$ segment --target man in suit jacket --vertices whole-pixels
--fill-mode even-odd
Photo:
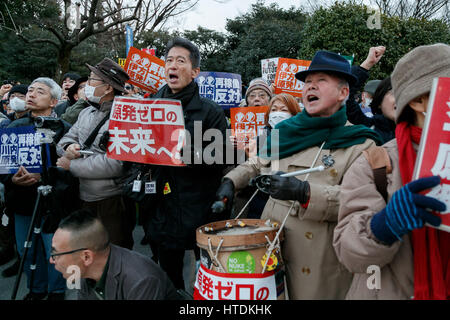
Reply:
[[[52,240],[52,252],[50,256],[50,262],[54,264],[56,269],[62,273],[64,278],[68,279],[68,283],[78,282],[78,296],[81,301],[85,299],[92,300],[150,300],[177,299],[178,295],[172,283],[164,271],[151,259],[134,251],[110,244],[108,233],[99,219],[88,210],[79,210],[62,220]]]

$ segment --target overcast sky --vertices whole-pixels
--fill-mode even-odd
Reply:
[[[175,28],[179,30],[195,30],[199,26],[209,29],[225,32],[226,18],[232,19],[242,14],[249,12],[252,4],[256,3],[258,0],[200,0],[196,7],[191,11],[186,13],[175,22],[170,25],[171,29]],[[281,0],[277,1],[271,0],[266,0],[265,5],[276,2],[280,8],[287,9],[294,5],[297,9],[302,4],[308,3],[304,0]]]

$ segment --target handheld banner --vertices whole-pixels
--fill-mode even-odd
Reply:
[[[130,49],[133,45],[133,31],[130,25],[127,24],[126,27],[126,54],[128,55]]]
[[[184,166],[181,160],[180,152],[183,146],[184,140],[184,120],[181,102],[177,100],[165,99],[152,99],[121,97],[116,97],[113,104],[109,124],[110,139],[108,144],[107,155],[110,158],[124,161],[128,161],[151,164],[174,166]]]
[[[213,100],[224,109],[227,109],[239,106],[242,95],[242,84],[241,75],[232,73],[214,72],[200,72],[199,76],[195,80],[199,86],[200,96]]]
[[[261,134],[263,129],[265,125],[265,114],[269,107],[267,106],[260,106],[258,107],[253,107],[231,108],[230,111],[230,115],[232,134],[236,137],[238,144],[238,149],[243,149],[245,145],[249,143],[249,140]]]
[[[131,47],[128,54],[124,69],[131,78],[128,82],[144,90],[155,94],[160,88],[166,84],[165,77],[165,65],[164,61],[137,48]]]
[[[277,71],[276,73],[274,85],[275,89],[275,94],[286,93],[290,94],[295,97],[302,97],[302,91],[304,84],[303,82],[295,78],[295,74],[298,72],[303,71],[308,69],[312,61],[306,60],[288,59],[284,58],[280,58],[278,61]]]
[[[447,208],[446,212],[442,212],[440,215],[442,222],[438,229],[450,232],[450,132],[450,78],[438,78],[434,79],[429,102],[427,109],[425,122],[422,134],[413,176],[413,180],[423,177],[437,175],[441,177],[441,184],[435,187],[425,195],[435,198],[445,203]]]
[[[268,58],[270,59],[265,59],[261,60],[261,71],[262,79],[267,82],[269,86],[274,83],[277,69],[278,63],[279,58]]]
[[[8,128],[0,129],[0,174],[12,174],[16,173],[20,166],[24,166],[29,173],[42,173],[42,168],[41,149],[40,140],[43,136],[43,134],[36,131],[35,127],[31,126],[26,127]],[[49,160],[48,150],[47,148],[47,157]]]

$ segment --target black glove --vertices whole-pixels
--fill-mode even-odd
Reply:
[[[108,143],[110,138],[110,134],[108,130],[106,130],[102,135],[99,141],[99,145],[100,149],[106,152],[107,151]]]
[[[273,198],[281,200],[298,200],[302,204],[307,203],[310,197],[310,184],[306,181],[302,181],[294,177],[280,177],[285,172],[278,172],[274,175],[270,175],[270,184],[269,193]]]
[[[219,213],[224,211],[227,207],[230,208],[232,207],[235,190],[234,184],[231,179],[225,178],[224,178],[222,183],[219,187],[216,193],[216,201],[212,206],[211,210],[215,213]]]

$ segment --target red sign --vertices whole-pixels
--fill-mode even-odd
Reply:
[[[184,142],[184,119],[182,109],[181,102],[176,100],[162,99],[152,99],[121,97],[116,97],[112,107],[109,125],[110,141],[109,139],[107,154],[109,158],[125,161],[153,164],[175,166],[184,166],[180,159],[180,152]]]
[[[274,83],[275,90],[275,94],[283,93],[287,93],[292,95],[296,97],[302,97],[302,91],[304,84],[303,82],[295,78],[295,74],[298,72],[303,71],[308,69],[312,61],[306,60],[299,60],[295,59],[279,58],[278,63],[277,70]]]
[[[155,56],[133,47],[131,47],[128,54],[124,69],[130,77],[129,83],[141,88],[152,93],[156,93],[162,86],[166,84],[165,77],[165,62]]]
[[[194,291],[194,300],[277,300],[277,288],[274,272],[256,273],[247,274],[239,273],[222,273],[216,272],[207,268],[201,264],[197,274]]]
[[[450,78],[436,78],[434,80],[422,135],[417,159],[413,177],[414,180],[423,177],[437,175],[441,177],[441,184],[437,186],[425,195],[433,197],[445,203],[447,208],[446,212],[441,212],[442,223],[438,229],[450,232],[450,132]]]
[[[261,106],[257,107],[246,107],[230,108],[230,115],[232,134],[236,137],[238,144],[238,148],[243,149],[244,145],[248,144],[249,140],[261,134],[262,131],[265,125],[265,115],[268,109],[268,106]]]

